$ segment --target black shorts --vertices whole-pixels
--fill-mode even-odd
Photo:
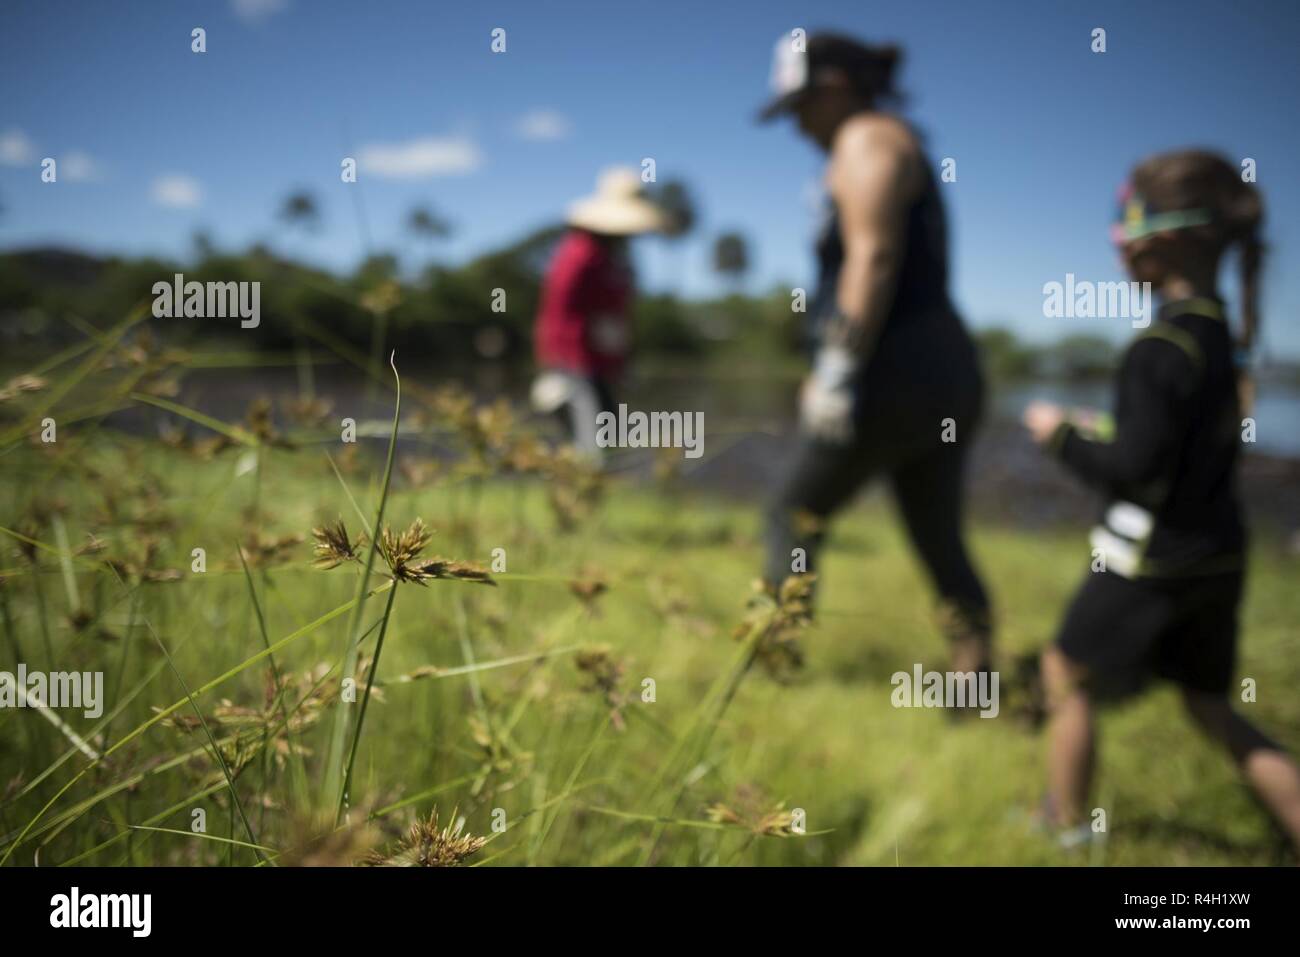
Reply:
[[[1127,579],[1109,572],[1093,573],[1075,596],[1057,638],[1057,647],[1072,661],[1088,669],[1087,688],[1100,697],[1117,698],[1139,691],[1151,677],[1165,678],[1193,690],[1226,695],[1233,679],[1238,629],[1238,612],[1243,586],[1243,572],[1179,579]]]

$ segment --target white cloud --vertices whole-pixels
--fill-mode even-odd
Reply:
[[[12,166],[22,166],[31,163],[35,160],[35,146],[23,132],[17,129],[10,129],[0,135],[0,163]]]
[[[59,162],[59,169],[61,176],[71,181],[90,181],[98,179],[100,175],[99,166],[89,154],[81,151],[70,151]]]
[[[539,141],[554,141],[566,138],[571,130],[571,124],[567,117],[553,110],[535,110],[522,117],[516,125],[516,134],[524,139]]]
[[[288,0],[231,0],[231,5],[236,16],[247,23],[260,22],[277,13],[283,12],[288,6]]]
[[[151,195],[154,201],[161,205],[174,208],[191,208],[199,205],[202,198],[202,190],[199,182],[188,176],[173,174],[156,178],[151,185]]]
[[[472,140],[462,137],[439,138],[425,137],[401,143],[389,144],[373,144],[362,147],[358,158],[362,170],[381,178],[404,179],[416,179],[473,172],[482,165],[483,157],[477,146]]]

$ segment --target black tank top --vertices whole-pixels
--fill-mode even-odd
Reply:
[[[952,325],[956,317],[948,293],[948,264],[946,216],[929,163],[924,160],[925,182],[908,215],[904,253],[891,310],[881,330],[878,348],[889,340],[903,324],[918,323]],[[838,208],[831,202],[830,212],[817,240],[818,282],[813,308],[809,312],[809,340],[813,348],[819,342],[824,325],[837,311],[837,285],[844,258]]]

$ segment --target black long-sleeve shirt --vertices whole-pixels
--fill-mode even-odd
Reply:
[[[1208,573],[1238,566],[1245,547],[1245,531],[1237,495],[1235,473],[1241,426],[1231,337],[1218,300],[1193,299],[1165,304],[1155,322],[1127,349],[1117,381],[1114,436],[1108,442],[1089,437],[1067,422],[1054,434],[1050,446],[1069,469],[1107,497],[1107,507],[1116,502],[1130,502],[1151,513],[1155,523],[1144,545],[1139,575],[1157,577]]]

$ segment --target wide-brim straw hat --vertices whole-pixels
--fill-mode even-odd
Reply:
[[[645,197],[640,177],[634,169],[619,167],[603,171],[598,178],[596,193],[575,202],[568,209],[567,222],[572,226],[607,235],[628,236],[664,230],[668,220],[660,208]]]

